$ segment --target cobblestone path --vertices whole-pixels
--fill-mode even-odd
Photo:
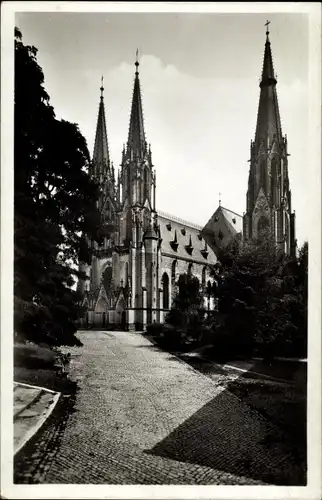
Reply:
[[[79,333],[84,347],[68,349],[72,354],[70,377],[77,383],[78,389],[75,397],[70,396],[39,433],[36,439],[18,455],[15,465],[15,483],[152,484],[239,484],[296,484],[299,474],[293,454],[279,439],[278,430],[223,387],[166,352],[161,351],[141,335],[134,333],[88,331]]]

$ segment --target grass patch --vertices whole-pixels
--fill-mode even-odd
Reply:
[[[287,384],[261,380],[257,380],[241,377],[228,384],[227,389],[238,397],[243,401],[281,429],[287,442],[294,450],[301,461],[306,462],[306,448],[307,416],[306,414],[307,406],[306,383],[300,384]]]
[[[66,356],[57,348],[53,349],[44,345],[41,346],[31,343],[25,344],[14,344],[14,381],[42,387],[63,393],[69,390],[70,381],[67,379],[68,367],[66,360]]]

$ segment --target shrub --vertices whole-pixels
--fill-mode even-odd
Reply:
[[[184,343],[185,336],[185,331],[181,328],[175,328],[171,325],[166,325],[166,328],[164,329],[160,344],[165,347],[171,349],[178,349],[183,347]]]
[[[218,258],[220,262],[216,270],[216,278],[218,282],[217,296],[219,301],[218,308],[223,321],[219,329],[228,334],[227,339],[216,339],[216,345],[220,344],[220,350],[228,352],[228,347],[232,355],[249,356],[255,351],[257,355],[269,358],[278,355],[291,356],[296,352],[305,358],[307,339],[307,273],[308,247],[306,243],[299,251],[299,258],[292,258],[278,252],[273,241],[268,237],[257,241],[249,241],[236,243],[220,252]]]
[[[211,325],[203,325],[200,332],[200,343],[205,346],[206,345],[213,345],[213,344],[215,340],[215,334],[214,327]]]
[[[57,361],[58,354],[48,347],[39,346],[30,342],[25,344],[16,344],[14,347],[14,363],[18,368],[18,366],[27,368],[40,369],[40,368],[53,369]]]
[[[155,323],[151,324],[148,324],[146,328],[146,332],[148,335],[155,336],[160,336],[163,331],[164,325],[160,323]]]

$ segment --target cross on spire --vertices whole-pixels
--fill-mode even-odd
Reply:
[[[268,37],[269,33],[269,27],[270,21],[267,20],[265,24],[266,28],[266,34]]]
[[[104,85],[104,78],[102,74],[101,79],[101,85],[100,89],[101,93],[101,98],[103,98],[103,94],[104,88],[103,83]]]
[[[136,53],[136,59],[135,63],[136,69],[136,74],[138,74],[138,68],[139,64],[138,60],[139,52],[137,48]]]
[[[219,192],[219,206],[221,206],[221,192]]]

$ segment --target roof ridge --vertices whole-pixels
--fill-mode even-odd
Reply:
[[[166,212],[164,212],[160,210],[158,210],[158,214],[159,216],[173,221],[173,222],[177,222],[182,224],[185,226],[200,230],[204,229],[203,228],[202,226],[192,222],[185,220],[173,215]]]
[[[240,216],[238,217],[243,217],[242,215],[237,213],[237,212],[231,210],[225,207],[221,206],[220,208],[221,208],[230,212],[234,214]]]

